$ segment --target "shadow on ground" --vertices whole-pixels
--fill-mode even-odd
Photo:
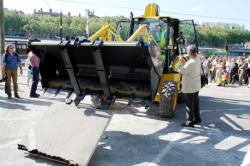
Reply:
[[[119,131],[106,131],[105,136],[106,139],[102,140],[95,152],[89,165],[114,165],[118,166],[137,165],[147,165],[147,163],[153,163],[157,165],[166,165],[170,166],[183,165],[187,166],[200,165],[226,165],[231,166],[240,165],[244,157],[245,153],[243,149],[247,147],[250,143],[249,139],[250,135],[249,131],[250,129],[242,126],[242,120],[249,121],[250,117],[250,106],[241,102],[248,102],[250,101],[235,100],[231,100],[201,96],[200,101],[201,99],[201,112],[203,119],[203,124],[193,129],[189,129],[180,127],[181,119],[184,119],[184,105],[179,105],[178,108],[175,119],[171,121],[167,127],[152,134],[146,135],[131,134],[131,133]],[[108,158],[111,162],[106,162]]]
[[[183,165],[187,166],[202,165],[223,165],[232,166],[239,165],[244,158],[246,146],[250,144],[249,138],[250,136],[250,128],[249,124],[250,114],[250,105],[248,100],[234,99],[226,99],[203,96],[200,97],[201,109],[201,113],[203,121],[202,125],[200,125],[193,129],[182,128],[180,125],[185,119],[184,103],[179,105],[174,119],[166,120],[158,117],[157,109],[155,107],[147,112],[143,111],[144,103],[134,103],[130,106],[125,103],[114,105],[110,110],[116,115],[131,115],[135,117],[147,118],[162,122],[166,121],[166,127],[157,130],[149,134],[145,134],[141,131],[142,134],[135,134],[132,132],[126,132],[115,130],[107,130],[104,135],[104,139],[101,140],[89,164],[92,166],[98,165],[105,166],[117,166],[146,165],[152,163],[163,166],[167,165],[170,166]],[[0,99],[0,108],[22,110],[27,111],[31,110],[32,105],[41,106],[50,106],[55,101],[61,101],[52,96],[48,96],[41,97],[45,100],[17,99],[9,100],[1,96]],[[86,109],[83,113],[88,116],[92,116],[98,114],[93,106],[84,104],[80,109]],[[49,165],[57,165],[53,163],[31,157],[38,163],[43,163]],[[128,120],[128,125],[122,128],[133,127]],[[3,93],[3,85],[1,84],[0,88]]]

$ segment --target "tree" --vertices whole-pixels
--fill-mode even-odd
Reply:
[[[59,36],[59,32],[60,24],[59,26],[60,19],[59,17],[45,16],[37,16],[26,14],[17,11],[5,10],[5,31],[7,34],[12,33],[12,35],[24,33],[24,31],[28,31],[31,35],[36,36],[40,38],[53,38]],[[223,47],[226,40],[231,44],[241,43],[245,42],[250,41],[250,32],[245,29],[236,29],[213,27],[207,27],[197,26],[197,36],[200,46],[217,47]],[[72,37],[77,35],[81,36],[85,34],[86,18],[82,17],[74,16],[73,17],[63,16],[63,31],[64,35],[67,35]],[[112,17],[105,16],[103,17],[94,17],[90,18],[90,35],[92,35],[101,28],[104,24],[110,24],[114,28],[116,28],[116,23],[120,20],[126,18],[122,16],[118,16]],[[181,30],[186,38],[188,43],[192,43],[195,39],[192,32],[192,27],[184,25],[182,25]],[[124,37],[128,32],[121,32]]]

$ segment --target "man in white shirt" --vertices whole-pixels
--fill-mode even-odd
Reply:
[[[186,118],[187,116],[186,122],[182,124],[182,126],[189,127],[194,127],[194,123],[195,124],[201,123],[200,112],[199,103],[199,99],[198,94],[199,96],[199,91],[201,88],[201,61],[199,57],[197,57],[196,50],[196,46],[192,45],[187,48],[189,59],[187,63],[183,66],[182,65],[181,60],[183,57],[181,54],[179,58],[180,60],[178,66],[178,70],[182,75],[182,91],[185,95],[186,107]]]

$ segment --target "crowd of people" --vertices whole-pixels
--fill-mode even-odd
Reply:
[[[23,70],[20,57],[19,56],[14,50],[14,46],[10,44],[6,46],[5,53],[2,58],[2,76],[4,81],[5,79],[5,92],[7,95],[9,100],[10,99],[12,98],[11,84],[11,80],[12,80],[14,87],[14,97],[16,98],[20,98],[19,94],[18,93],[18,85],[17,81],[18,77],[18,69],[19,67],[20,71],[21,76],[23,74]],[[32,79],[32,84],[30,90],[30,97],[33,98],[37,98],[40,96],[36,92],[39,79],[39,66],[40,60],[29,48],[28,50],[28,57],[26,63],[26,65],[28,73],[28,78]],[[30,80],[26,81],[29,82],[29,81]]]
[[[237,58],[223,57],[215,56],[217,57],[202,56],[202,64],[204,71],[206,77],[208,78],[209,82],[213,82],[217,83],[218,86],[224,86],[224,87],[230,84],[247,85],[250,89],[250,55],[249,57],[244,59],[241,55]]]
[[[181,125],[187,127],[193,127],[197,124],[203,122],[200,116],[199,97],[199,92],[202,87],[204,82],[202,78],[204,74],[205,79],[207,77],[208,82],[216,82],[218,86],[226,86],[232,84],[247,85],[250,89],[250,56],[245,59],[240,56],[236,59],[231,57],[221,57],[197,56],[196,52],[196,48],[193,44],[187,48],[187,51],[189,59],[185,65],[182,65],[181,60],[183,57],[181,54],[179,57],[178,70],[182,75],[182,87],[181,92],[185,95],[186,109],[186,121]]]

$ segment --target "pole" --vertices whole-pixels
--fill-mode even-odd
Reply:
[[[226,56],[228,59],[229,53],[229,47],[227,39],[225,41],[224,48],[225,52],[226,50]]]
[[[63,28],[62,23],[63,25],[62,19],[63,15],[61,11],[60,13],[60,38],[62,41],[63,37]]]
[[[89,9],[85,9],[86,25],[86,29],[85,27],[86,35],[86,37],[89,38],[89,21],[90,23],[89,18]]]
[[[5,46],[4,29],[4,11],[3,4],[3,0],[0,0],[0,24],[1,22],[0,27],[0,50],[1,56],[4,52]]]

